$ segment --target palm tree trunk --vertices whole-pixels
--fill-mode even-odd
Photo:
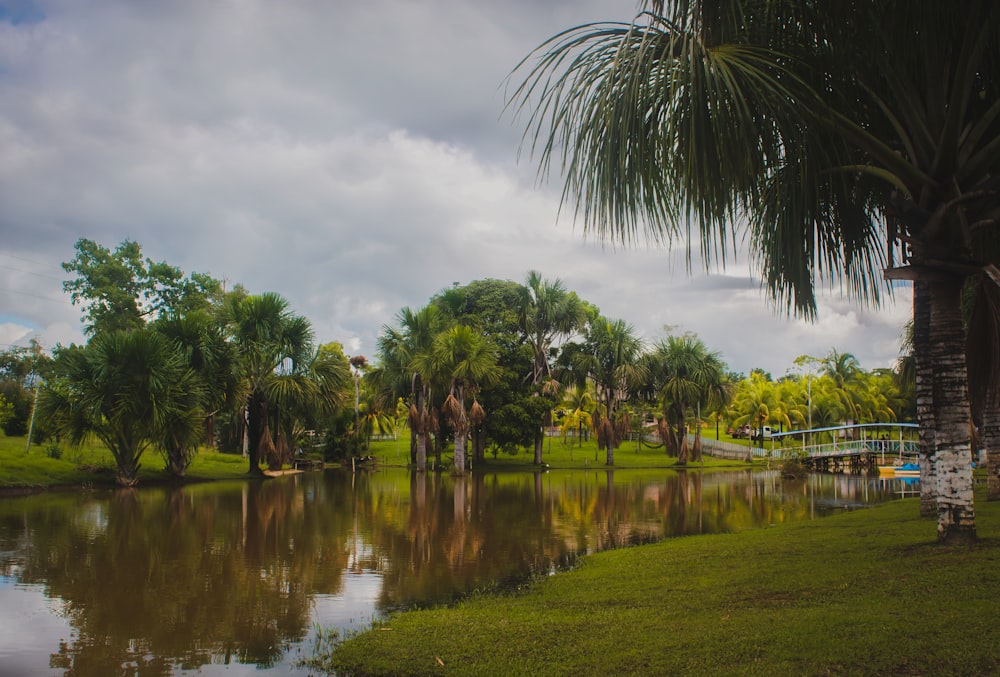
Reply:
[[[919,461],[921,481],[920,515],[924,517],[933,517],[937,516],[936,493],[933,458],[934,442],[933,379],[929,354],[930,346],[930,334],[931,306],[928,281],[915,280],[913,291],[913,345],[916,385],[915,391],[917,408]]]
[[[465,470],[466,448],[467,430],[456,427],[454,434],[454,465],[456,474],[464,474]]]
[[[932,281],[931,286],[931,310],[929,355],[931,363],[934,430],[933,464],[936,489],[939,542],[951,544],[970,543],[976,540],[970,431],[970,409],[968,393],[964,330],[961,311],[961,292],[963,280],[956,276]]]
[[[264,400],[260,393],[255,390],[251,395],[247,410],[248,453],[249,461],[249,474],[255,476],[263,475],[260,465],[260,442],[263,430],[266,411]]]
[[[987,500],[1000,500],[1000,412],[995,404],[990,403],[983,412],[983,424],[980,430],[980,439],[987,456],[986,464],[987,472]]]
[[[678,418],[675,438],[678,450],[678,465],[686,465],[689,459],[689,448],[687,444],[685,423],[686,415],[686,408],[681,404],[676,405]]]
[[[416,456],[416,468],[418,472],[423,472],[426,470],[427,450],[427,435],[425,431],[421,430],[417,433]]]
[[[609,431],[607,437],[606,466],[614,466],[614,459],[615,437],[613,421],[614,412],[613,408],[614,404],[614,393],[612,391],[607,400],[607,417],[606,422],[608,425]]]
[[[544,442],[544,427],[540,427],[535,431],[534,448],[534,465],[541,465],[542,461],[542,454]]]

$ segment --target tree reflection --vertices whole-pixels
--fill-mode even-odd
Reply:
[[[286,644],[303,638],[308,628],[311,594],[338,591],[347,555],[343,537],[347,522],[340,511],[307,508],[309,503],[322,504],[327,497],[305,494],[294,482],[241,483],[227,489],[179,488],[169,491],[125,490],[53,509],[48,506],[21,514],[20,534],[5,514],[2,532],[4,541],[12,537],[31,544],[21,552],[18,577],[21,583],[42,583],[48,596],[60,598],[74,632],[72,641],[61,641],[50,664],[72,675],[136,674],[169,676],[175,668],[192,669],[210,662],[238,662],[269,666],[282,657]]]
[[[572,563],[582,554],[680,535],[724,532],[811,518],[823,512],[890,498],[893,489],[851,477],[814,475],[797,483],[783,482],[777,473],[616,470],[478,474],[456,477],[391,469],[353,475],[334,471],[266,481],[203,484],[171,489],[146,489],[101,493],[55,493],[0,502],[0,573],[23,584],[43,585],[47,597],[57,599],[73,630],[71,638],[52,638],[51,666],[71,675],[139,674],[166,675],[212,663],[250,663],[266,668],[281,660],[290,644],[303,640],[311,626],[314,600],[341,592],[348,574],[376,574],[382,581],[374,603],[382,610],[441,603],[478,589],[509,585]]]

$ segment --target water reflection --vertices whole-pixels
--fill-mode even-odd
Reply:
[[[165,675],[222,668],[230,675],[270,668],[288,673],[295,654],[316,623],[360,626],[381,610],[438,603],[479,588],[502,585],[572,563],[581,554],[688,534],[724,532],[816,517],[827,512],[892,498],[898,487],[861,477],[819,474],[791,483],[770,472],[683,473],[614,471],[491,474],[462,477],[383,471],[356,475],[330,471],[262,482],[224,483],[115,492],[57,493],[0,501],[0,591],[7,619],[16,604],[39,606],[38,594],[53,602],[33,614],[48,614],[59,622],[41,623],[33,641],[9,639],[21,635],[0,633],[0,656],[39,674],[96,675],[119,674]]]

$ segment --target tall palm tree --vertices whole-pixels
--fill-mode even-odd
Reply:
[[[407,421],[410,428],[414,447],[413,459],[419,472],[426,470],[427,440],[432,425],[428,402],[431,394],[431,385],[426,373],[419,368],[427,362],[437,336],[448,325],[448,318],[437,305],[429,305],[415,311],[406,306],[396,315],[397,327],[385,326],[377,341],[379,363],[374,376],[383,390],[388,389],[397,396],[405,392],[410,394],[410,410]]]
[[[606,446],[606,465],[614,466],[614,450],[618,442],[615,413],[617,403],[626,399],[629,393],[640,385],[645,376],[645,367],[638,362],[644,343],[634,334],[634,328],[624,321],[599,317],[590,323],[585,341],[580,349],[571,352],[576,371],[587,376],[594,384],[600,402],[604,407],[604,415],[597,431],[599,440]]]
[[[683,465],[688,462],[688,449],[686,441],[686,424],[689,407],[707,407],[710,402],[721,406],[725,405],[731,391],[726,375],[726,368],[719,353],[709,351],[703,342],[694,335],[686,334],[682,336],[669,336],[657,343],[644,360],[648,373],[648,387],[659,401],[663,414],[673,426],[673,438],[668,448],[679,449],[678,464]],[[700,415],[696,423],[696,443],[700,438]]]
[[[852,353],[842,353],[833,348],[820,363],[820,373],[830,379],[843,404],[843,408],[849,413],[849,417],[855,422],[860,422],[861,408],[856,387],[862,373],[860,363]]]
[[[539,272],[532,270],[528,274],[522,289],[518,317],[520,329],[533,354],[532,385],[539,387],[552,376],[549,358],[554,341],[582,328],[587,318],[585,307],[576,294],[567,290],[561,280],[546,281]],[[534,464],[541,465],[543,441],[542,426],[551,425],[551,410],[547,412],[535,436],[534,447]]]
[[[466,441],[470,426],[470,419],[464,402],[467,390],[480,384],[491,383],[499,377],[496,348],[484,337],[467,325],[457,325],[440,333],[436,338],[429,359],[429,364],[421,369],[425,373],[436,373],[445,374],[449,381],[449,393],[441,409],[449,422],[454,434],[454,455],[455,471],[460,474],[465,472]]]
[[[885,289],[882,277],[914,280],[914,319],[927,304],[926,324],[915,331],[920,425],[934,436],[925,438],[937,505],[939,539],[949,543],[975,540],[967,392],[960,296],[965,279],[985,276],[994,286],[1000,279],[995,262],[1000,228],[1000,7],[992,0],[970,0],[959,6],[934,0],[750,1],[649,0],[632,23],[587,25],[561,33],[539,48],[539,59],[521,62],[528,75],[510,100],[513,108],[531,111],[526,134],[544,170],[554,163],[566,173],[564,200],[574,202],[587,230],[626,242],[639,238],[642,227],[653,240],[673,240],[696,227],[686,241],[699,243],[706,261],[724,260],[735,232],[745,229],[769,295],[788,309],[812,318],[816,312],[816,282],[842,281],[853,297],[876,302]],[[989,362],[996,383],[1000,358]]]
[[[185,440],[183,435],[189,428],[183,421],[179,421],[178,434],[168,436],[164,441],[169,467],[176,476],[183,476],[200,441],[214,446],[214,421],[217,414],[238,398],[234,348],[226,339],[223,327],[206,312],[193,312],[183,316],[159,318],[151,327],[170,339],[201,382],[204,393],[205,435],[203,440]]]
[[[160,444],[168,435],[188,441],[197,439],[203,417],[201,405],[203,385],[168,338],[147,328],[128,331],[110,331],[99,334],[84,348],[72,347],[59,351],[55,365],[55,375],[48,381],[39,404],[40,413],[74,443],[80,443],[89,435],[94,435],[108,447],[117,464],[116,481],[122,487],[132,487],[137,483],[141,456],[152,445]]]
[[[263,454],[273,447],[269,422],[271,405],[280,400],[288,400],[292,395],[291,391],[301,384],[301,376],[308,366],[313,355],[312,330],[307,319],[292,312],[284,298],[274,293],[246,296],[234,302],[230,309],[229,326],[237,356],[237,367],[242,387],[245,393],[249,465],[249,475],[262,475],[260,464]]]
[[[739,413],[732,423],[739,427],[746,425],[756,428],[767,423],[772,419],[773,413],[779,411],[780,405],[774,385],[762,372],[755,370],[750,376],[739,383],[734,394],[733,409]]]
[[[274,444],[268,446],[268,465],[275,470],[290,459],[296,431],[303,429],[304,422],[327,419],[348,401],[352,378],[348,361],[339,343],[327,343],[306,354],[304,362],[294,364],[288,359],[274,373],[267,386],[270,418],[275,422],[275,430],[271,432]]]
[[[564,390],[562,404],[568,411],[563,420],[562,433],[564,442],[570,430],[575,430],[580,447],[583,442],[583,431],[592,428],[592,413],[595,403],[594,398],[586,384],[579,384]]]

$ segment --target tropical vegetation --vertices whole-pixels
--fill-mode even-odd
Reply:
[[[865,371],[854,356],[833,349],[824,357],[800,356],[786,375],[775,380],[758,370],[746,377],[729,371],[721,356],[693,333],[668,334],[648,344],[625,320],[608,318],[561,283],[532,270],[522,283],[488,279],[443,289],[419,309],[403,308],[379,335],[374,360],[345,354],[340,343],[317,343],[310,323],[276,293],[251,294],[239,286],[228,292],[206,282],[178,295],[121,297],[121,290],[104,290],[96,281],[148,274],[118,258],[136,259],[130,242],[112,253],[86,240],[72,269],[89,283],[68,285],[85,306],[90,338],[86,345],[60,347],[50,359],[37,348],[6,351],[0,364],[0,387],[16,404],[38,400],[35,440],[80,446],[95,438],[112,454],[118,484],[134,486],[151,451],[159,455],[168,474],[182,479],[199,452],[212,448],[245,456],[250,476],[287,467],[302,456],[331,461],[367,459],[382,440],[407,443],[406,463],[422,473],[430,468],[462,474],[471,468],[497,464],[500,457],[531,465],[590,463],[588,449],[603,453],[603,465],[617,465],[615,452],[629,442],[628,465],[679,465],[702,461],[703,440],[714,426],[716,439],[744,444],[765,426],[783,431],[843,424],[912,420],[914,411],[911,369]],[[34,409],[3,405],[0,410],[10,431],[24,434]],[[147,267],[174,270],[171,279],[187,279],[166,263]],[[132,317],[125,326],[113,314]]]
[[[552,37],[518,67],[524,79],[511,98],[511,108],[527,113],[526,142],[538,155],[540,168],[563,171],[564,195],[589,232],[628,243],[645,235],[657,242],[683,241],[709,264],[726,261],[736,241],[745,238],[769,296],[788,310],[811,318],[817,311],[817,285],[836,283],[863,303],[877,303],[893,279],[913,281],[913,343],[922,440],[922,485],[936,512],[940,540],[965,543],[975,539],[970,442],[970,384],[976,410],[996,418],[1000,360],[1000,271],[995,267],[1000,219],[1000,8],[993,0],[975,0],[956,6],[934,0],[874,0],[836,2],[765,0],[725,3],[696,0],[648,0],[634,21],[579,26]],[[976,298],[968,345],[961,307],[963,287],[974,289]]]

